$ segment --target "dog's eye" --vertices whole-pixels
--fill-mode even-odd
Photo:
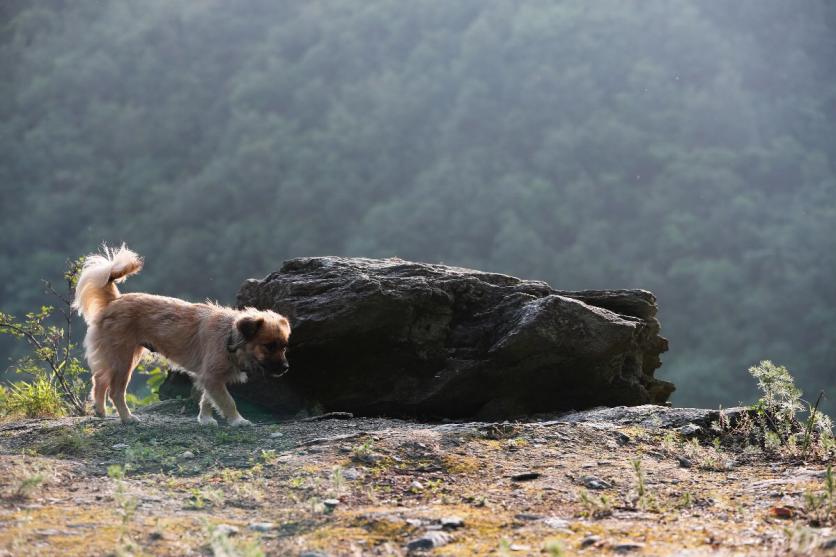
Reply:
[[[269,352],[273,352],[277,350],[278,348],[278,342],[273,341],[264,345],[264,346]]]

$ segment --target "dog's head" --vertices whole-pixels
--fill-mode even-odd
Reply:
[[[286,354],[290,333],[290,323],[284,316],[272,311],[261,311],[249,310],[234,321],[234,328],[238,341],[230,350],[235,352],[242,367],[249,373],[259,374],[265,376],[279,377],[288,371],[289,367]]]

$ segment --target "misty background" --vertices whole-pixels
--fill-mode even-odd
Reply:
[[[831,413],[836,405],[836,3],[822,0],[513,1],[192,1],[146,0],[135,2],[5,0],[0,12],[0,310],[20,314],[48,302],[38,280],[60,281],[66,260],[91,252],[102,242],[125,242],[146,258],[146,269],[123,289],[231,303],[242,280],[275,271],[287,257],[321,255],[388,257],[452,264],[547,281],[557,289],[646,288],[658,296],[662,333],[672,342],[657,376],[677,383],[674,404],[716,407],[755,400],[756,390],[746,368],[765,358],[790,367],[809,400],[825,389]],[[3,370],[16,349],[6,340],[0,347]]]

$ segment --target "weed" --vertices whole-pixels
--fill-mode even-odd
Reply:
[[[56,435],[52,435],[36,446],[37,452],[43,455],[57,455],[61,454],[68,455],[77,456],[87,453],[92,447],[91,440],[80,431],[70,428],[60,430]]]
[[[125,467],[118,465],[110,465],[107,470],[108,476],[115,481],[116,487],[114,494],[114,501],[117,507],[117,512],[121,519],[119,534],[119,550],[116,554],[126,555],[130,555],[134,553],[138,547],[129,536],[129,526],[135,514],[138,503],[138,501],[127,493],[125,481],[126,473]]]
[[[61,417],[67,412],[60,390],[45,377],[37,377],[32,382],[20,381],[11,384],[8,389],[4,389],[2,414],[10,416],[22,416],[27,418],[44,417]]]
[[[33,473],[35,474],[28,475],[19,480],[18,484],[13,496],[16,499],[28,499],[36,489],[44,483],[44,476],[40,473]]]
[[[546,540],[543,545],[543,552],[552,557],[563,557],[565,554],[562,544],[557,540]]]
[[[640,459],[633,459],[631,463],[636,479],[636,495],[633,502],[634,506],[643,510],[658,510],[658,505],[654,496],[648,493],[645,475]]]
[[[209,545],[212,551],[213,557],[264,557],[265,553],[258,542],[254,541],[234,543],[229,537],[228,533],[224,530],[216,526],[206,522],[206,527],[209,539]]]
[[[189,502],[186,506],[187,509],[199,510],[204,508],[208,505],[210,505],[214,508],[219,508],[223,506],[224,502],[224,495],[222,491],[217,489],[206,488],[202,489],[198,488],[192,488],[190,491],[190,497]]]
[[[338,466],[333,468],[331,475],[331,482],[333,486],[336,493],[341,493],[345,486],[345,480],[342,469],[342,468]]]
[[[353,447],[352,451],[355,457],[360,458],[367,457],[371,456],[373,447],[373,441],[370,437],[362,443]]]
[[[69,261],[64,277],[67,291],[63,294],[57,292],[48,281],[43,281],[46,292],[60,301],[61,326],[48,324],[55,316],[53,307],[42,306],[39,311],[27,313],[22,320],[13,315],[0,312],[0,335],[6,335],[25,341],[31,349],[31,353],[18,360],[14,368],[15,372],[32,378],[27,382],[16,382],[4,393],[2,413],[24,415],[29,417],[62,415],[71,409],[75,414],[82,415],[86,412],[86,394],[89,390],[88,382],[85,378],[87,372],[76,355],[76,345],[72,340],[73,311],[71,306],[77,280],[83,260]]]
[[[762,444],[765,449],[773,451],[784,449],[791,454],[797,454],[799,441],[801,441],[801,457],[806,456],[811,449],[815,452],[828,451],[832,446],[832,420],[817,409],[823,394],[819,396],[814,406],[802,400],[802,391],[795,385],[793,377],[786,367],[777,365],[766,359],[757,365],[749,368],[749,373],[757,380],[762,396],[753,406],[757,416],[756,425],[762,432]],[[802,428],[797,416],[805,411],[808,415]]]
[[[590,494],[586,489],[582,489],[579,496],[582,507],[583,507],[582,516],[593,518],[603,518],[611,515],[613,511],[612,503],[606,495],[596,496]]]
[[[812,525],[821,527],[830,524],[833,519],[834,493],[836,490],[836,485],[831,464],[828,464],[825,475],[824,487],[821,491],[814,493],[809,491],[805,493],[804,497],[805,509],[808,519]]]
[[[278,458],[277,451],[273,449],[262,449],[259,456],[260,460],[264,463],[269,465],[273,465],[278,462]]]

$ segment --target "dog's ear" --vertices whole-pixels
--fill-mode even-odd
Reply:
[[[257,334],[264,322],[264,318],[244,317],[237,321],[236,326],[240,333],[241,333],[245,340],[249,341]]]

